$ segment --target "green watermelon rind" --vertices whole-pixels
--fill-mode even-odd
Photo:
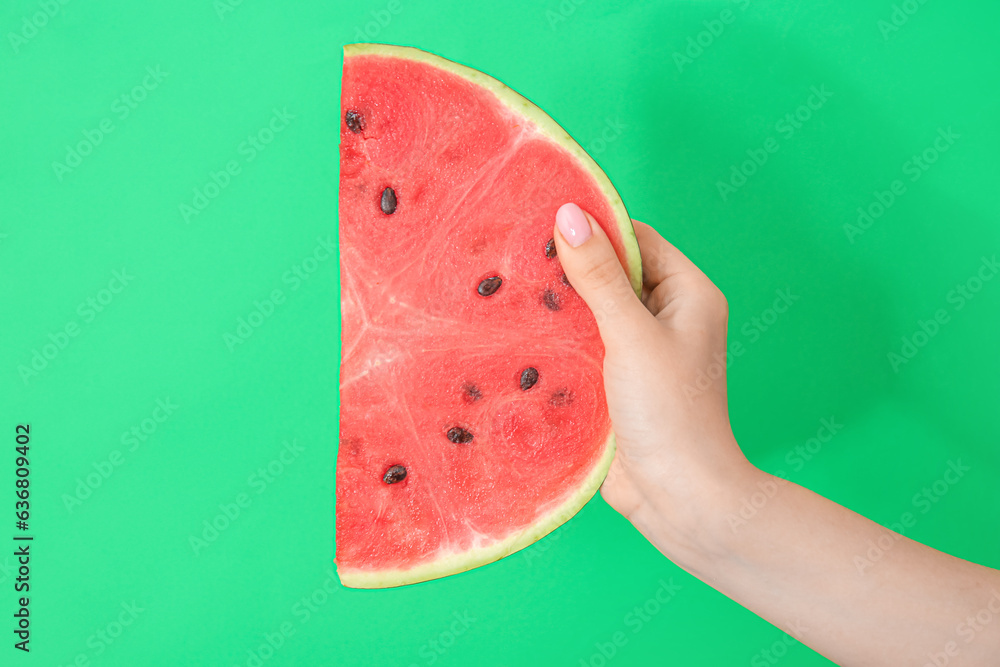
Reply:
[[[614,432],[609,432],[602,456],[575,493],[522,531],[512,534],[503,540],[484,547],[457,552],[407,569],[379,570],[371,571],[338,567],[339,578],[344,587],[366,589],[387,588],[423,582],[467,571],[499,560],[531,545],[565,523],[583,508],[596,493],[605,479],[616,450]]]
[[[572,518],[596,493],[605,479],[616,451],[615,434],[610,430],[601,455],[585,479],[572,494],[559,505],[547,511],[526,528],[487,546],[451,553],[406,569],[390,569],[370,570],[337,566],[338,575],[343,585],[352,588],[370,589],[400,586],[422,582],[464,572],[496,561],[533,544]],[[593,178],[612,209],[626,257],[626,273],[637,296],[641,295],[642,278],[640,254],[632,222],[619,194],[603,171],[589,154],[554,120],[534,104],[498,80],[479,71],[415,48],[392,45],[364,43],[345,45],[344,58],[369,55],[405,59],[424,63],[459,76],[492,93],[514,113],[531,121],[542,134],[570,153]]]
[[[598,187],[611,206],[615,217],[615,225],[620,232],[622,245],[626,251],[627,273],[631,284],[637,296],[641,296],[642,277],[640,253],[631,219],[619,194],[605,173],[591,156],[551,117],[530,101],[500,81],[482,72],[413,47],[368,43],[345,45],[344,58],[368,55],[406,59],[424,63],[459,76],[491,92],[506,106],[515,113],[532,121],[545,136],[555,142],[580,162],[582,167],[596,180]]]

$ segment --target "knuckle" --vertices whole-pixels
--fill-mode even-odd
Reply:
[[[716,286],[712,285],[711,294],[711,302],[715,310],[720,314],[728,316],[729,308],[728,300],[722,291]]]
[[[696,291],[704,312],[709,315],[723,320],[728,319],[729,310],[728,301],[722,291],[708,279],[700,281]]]
[[[718,288],[713,285],[709,293],[708,302],[711,313],[722,321],[728,320],[729,310],[728,301],[723,293]]]

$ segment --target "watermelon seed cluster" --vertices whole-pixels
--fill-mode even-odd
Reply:
[[[561,304],[557,295],[549,290],[543,297],[544,304],[551,310],[559,310]],[[550,238],[545,245],[545,256],[549,259],[555,258],[557,254],[554,238]],[[571,286],[567,276],[564,272],[561,277],[562,282],[567,286]]]
[[[474,433],[464,428],[456,426],[449,429],[446,434],[447,439],[454,444],[470,444],[474,439]],[[522,391],[527,391],[536,385],[540,377],[537,369],[533,367],[526,367],[520,375],[520,387]],[[400,465],[393,465],[383,474],[383,483],[388,484],[394,484],[406,478],[407,474],[406,468]],[[551,404],[556,407],[562,407],[572,403],[574,396],[570,390],[563,388],[553,393],[549,399]],[[482,391],[475,385],[467,382],[462,388],[466,399],[472,402],[482,399]]]
[[[499,290],[503,282],[501,276],[491,276],[482,280],[477,287],[478,294],[484,297],[492,296]],[[387,186],[382,192],[380,207],[383,213],[387,215],[393,214],[397,207],[397,197],[393,188]],[[446,436],[449,441],[456,444],[470,444],[474,439],[474,435],[467,429],[456,426],[447,431]],[[539,371],[533,367],[528,367],[522,371],[519,384],[522,391],[527,391],[536,385],[539,379]],[[387,484],[395,484],[406,478],[407,474],[406,468],[400,465],[393,465],[383,474],[383,482]],[[363,115],[355,111],[348,111],[345,118],[348,128],[356,134],[365,128],[365,120]],[[554,291],[547,289],[542,293],[542,302],[550,311],[558,311],[561,307],[561,297]],[[553,393],[549,400],[551,404],[558,407],[572,402],[572,393],[564,389]],[[476,385],[470,383],[463,386],[463,390],[466,400],[473,402],[482,399],[482,393]],[[553,237],[545,243],[544,252],[546,258],[553,259],[558,255]],[[561,281],[568,286],[570,285],[567,276],[563,272]]]

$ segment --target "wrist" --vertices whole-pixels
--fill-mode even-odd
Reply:
[[[764,487],[774,483],[773,478],[749,463],[736,446],[734,457],[716,458],[707,466],[683,466],[680,471],[665,475],[643,475],[643,479],[635,480],[643,498],[629,519],[663,554],[685,569],[692,572],[703,568],[707,561],[718,559],[728,553],[742,503]]]

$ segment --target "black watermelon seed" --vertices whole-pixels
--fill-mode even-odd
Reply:
[[[502,284],[502,278],[495,276],[483,280],[479,285],[477,290],[480,295],[486,297],[493,295],[499,289]]]
[[[539,376],[538,370],[530,366],[522,372],[520,380],[520,388],[525,391],[533,387],[537,383]]]
[[[353,110],[348,110],[345,116],[345,120],[348,128],[354,133],[358,133],[364,130],[366,126],[365,118],[361,113]]]
[[[542,301],[547,308],[552,311],[558,311],[561,307],[561,298],[556,292],[546,289],[543,294]]]
[[[556,407],[563,407],[571,403],[574,399],[572,392],[566,389],[562,389],[552,394],[550,398],[550,403]]]
[[[407,477],[407,470],[402,465],[392,465],[385,473],[383,477],[384,484],[393,484],[401,481]]]
[[[564,273],[563,272],[561,279],[564,284],[568,286],[572,287],[566,274]]]
[[[479,400],[483,397],[481,391],[475,384],[467,384],[463,386],[464,398],[471,403]]]
[[[387,215],[393,214],[397,207],[397,199],[394,190],[390,187],[386,187],[382,193],[380,205],[383,212]]]
[[[553,237],[553,239],[548,240],[545,246],[545,254],[547,258],[551,259],[557,256],[557,252]]]
[[[474,437],[472,433],[460,427],[452,427],[447,433],[447,438],[452,442],[458,444],[466,444],[471,443]]]

